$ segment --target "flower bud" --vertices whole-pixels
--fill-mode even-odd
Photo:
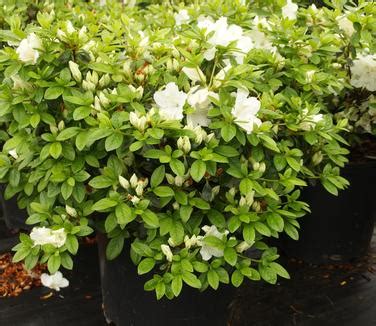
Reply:
[[[236,189],[233,187],[229,190],[229,194],[233,197],[234,197],[236,193]]]
[[[257,171],[258,171],[260,167],[260,163],[258,162],[254,162],[253,165],[252,164],[254,170]]]
[[[238,253],[242,253],[247,250],[252,246],[254,242],[250,244],[245,241],[243,241],[236,246],[236,250]]]
[[[167,261],[172,262],[173,256],[173,254],[169,246],[163,244],[162,246],[161,244],[161,249],[163,253],[166,257]]]
[[[69,67],[71,72],[74,79],[79,83],[82,81],[82,75],[79,69],[79,65],[76,63],[72,61],[69,61]]]
[[[65,124],[63,120],[62,120],[58,123],[58,127],[59,131],[61,131],[65,128]]]
[[[170,174],[166,173],[166,178],[168,183],[171,185],[175,184],[175,180],[174,176],[173,176]]]
[[[266,164],[263,162],[261,162],[259,166],[259,167],[258,171],[262,173],[264,173],[266,169]]]
[[[131,201],[133,205],[136,205],[140,202],[140,198],[136,196],[132,196]]]
[[[83,89],[86,89],[84,90],[94,92],[96,88],[96,85],[92,83],[85,80],[83,80],[82,85]]]
[[[103,92],[99,92],[98,96],[101,104],[103,107],[107,107],[110,103],[110,101]]]
[[[103,75],[100,79],[99,82],[100,89],[101,88],[103,88],[110,84],[111,80],[110,75],[108,74]]]
[[[254,204],[253,202],[252,207],[254,211],[259,212],[261,211],[261,206],[259,202],[258,201],[254,201]]]
[[[185,247],[189,249],[190,248],[197,245],[197,242],[198,244],[199,238],[195,236],[197,235],[192,235],[191,239],[190,237],[189,239],[188,235],[185,235],[184,239]]]
[[[74,208],[67,205],[66,206],[66,211],[68,215],[73,217],[77,217],[78,213],[77,215],[77,212]]]
[[[129,190],[130,186],[130,184],[128,180],[123,177],[119,175],[118,180],[120,184],[124,189]]]
[[[59,131],[57,127],[52,125],[51,124],[50,129],[51,133],[54,135],[56,135],[58,132]]]
[[[168,239],[168,244],[172,247],[176,247],[177,245],[171,237]]]
[[[144,188],[142,183],[138,183],[135,189],[137,196],[141,197],[143,194]]]
[[[131,180],[129,180],[132,187],[132,188],[136,188],[138,184],[138,179],[136,175],[137,174],[133,174],[130,179]]]
[[[213,198],[217,195],[218,195],[220,190],[220,186],[218,185],[212,188],[212,198]]]
[[[191,150],[191,146],[190,142],[189,137],[185,136],[184,137],[180,137],[177,141],[177,145],[180,150],[182,150],[186,155]]]
[[[180,206],[179,203],[175,202],[174,201],[173,205],[172,205],[174,210],[179,210]]]
[[[321,151],[319,151],[315,153],[314,154],[312,157],[312,161],[314,165],[317,165],[321,163],[323,159],[323,155]]]
[[[16,149],[13,149],[9,151],[8,154],[15,159],[19,159],[17,158],[19,157],[17,152]]]
[[[180,176],[176,176],[174,179],[174,183],[177,187],[181,187],[183,184],[185,180],[184,178]]]

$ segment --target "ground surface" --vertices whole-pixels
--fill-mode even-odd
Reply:
[[[275,286],[258,283],[252,283],[246,284],[240,288],[231,306],[231,313],[219,311],[223,316],[223,320],[229,319],[228,326],[287,326],[291,325],[314,326],[334,325],[347,326],[371,326],[376,325],[376,241],[375,236],[369,256],[352,264],[340,265],[310,266],[297,261],[289,261],[287,266],[292,276],[292,280],[282,282]],[[22,294],[15,298],[0,299],[0,325],[19,326],[58,326],[62,325],[83,326],[100,326],[105,324],[102,313],[96,245],[82,248],[76,260],[75,271],[65,275],[70,279],[71,287],[49,297],[50,291],[44,288],[35,288]],[[129,326],[125,324],[120,326]]]

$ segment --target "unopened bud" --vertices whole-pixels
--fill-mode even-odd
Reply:
[[[175,202],[174,201],[173,205],[172,205],[174,210],[178,210],[180,207],[179,203]]]
[[[260,167],[260,163],[258,162],[254,162],[253,165],[252,164],[254,170],[257,171],[258,171]]]
[[[254,201],[254,204],[253,202],[252,207],[254,211],[259,212],[261,211],[261,206],[259,202],[258,201]]]
[[[177,187],[181,187],[183,184],[185,180],[184,178],[180,176],[176,176],[174,180],[174,182]]]
[[[65,128],[65,124],[63,120],[62,120],[58,123],[58,127],[59,131],[61,131]]]
[[[110,78],[109,74],[106,74],[102,76],[99,80],[99,84],[100,88],[104,88],[105,87],[111,82],[111,78]]]
[[[72,75],[75,80],[79,83],[82,81],[82,75],[79,69],[79,65],[76,63],[72,61],[69,61],[69,67]]]
[[[166,173],[166,178],[168,183],[171,185],[175,184],[175,179],[173,175]]]
[[[236,246],[236,250],[238,253],[242,253],[247,250],[252,246],[254,242],[250,244],[245,241],[243,241]]]
[[[83,89],[85,89],[85,90],[94,92],[96,88],[96,85],[92,83],[85,80],[83,80],[82,85]]]
[[[130,184],[128,180],[123,177],[119,175],[118,180],[120,184],[124,189],[128,190],[130,188]]]
[[[130,179],[131,180],[129,180],[132,187],[132,188],[136,188],[138,184],[138,179],[136,175],[137,174],[133,174]]]
[[[177,141],[177,145],[180,150],[182,150],[186,155],[191,150],[191,146],[190,142],[189,137],[185,136],[184,137],[180,137]]]
[[[67,205],[66,206],[66,211],[68,215],[73,217],[77,217],[77,212],[74,208]]]
[[[312,161],[314,165],[317,165],[321,163],[323,159],[323,155],[321,151],[314,153],[314,155],[312,157]]]
[[[259,167],[258,171],[262,173],[264,173],[266,169],[266,164],[263,162],[261,162],[259,166]]]

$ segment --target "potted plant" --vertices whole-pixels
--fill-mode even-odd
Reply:
[[[104,306],[108,319],[118,323],[151,324],[151,309],[168,324],[197,315],[199,321],[215,320],[217,310],[226,307],[231,298],[227,293],[247,279],[275,284],[278,276],[289,278],[288,272],[277,262],[279,256],[276,249],[268,245],[267,240],[285,233],[294,238],[298,238],[299,218],[310,209],[300,198],[300,189],[312,178],[341,189],[348,184],[338,173],[346,161],[341,134],[345,129],[346,121],[334,122],[327,110],[326,98],[335,90],[341,91],[345,85],[336,76],[342,71],[332,65],[333,58],[328,48],[337,39],[334,33],[318,38],[296,23],[304,18],[290,2],[282,7],[282,15],[274,15],[266,25],[246,5],[231,1],[218,1],[176,8],[157,5],[124,9],[115,1],[105,8],[86,3],[75,6],[58,18],[51,12],[39,12],[37,24],[29,25],[22,31],[11,29],[1,37],[19,40],[3,48],[0,53],[3,81],[0,89],[1,107],[0,116],[9,124],[6,130],[8,137],[0,155],[1,180],[6,184],[7,191],[18,195],[19,203],[29,211],[27,223],[34,226],[30,234],[22,234],[13,260],[24,260],[29,269],[39,262],[46,263],[51,276],[45,277],[47,285],[57,289],[68,284],[57,271],[61,268],[72,269],[80,238],[98,230],[99,236]],[[308,52],[320,57],[318,78],[314,78],[307,61]],[[300,49],[285,50],[290,42],[302,40]],[[186,308],[187,302],[192,305],[194,312]],[[225,293],[211,291],[224,288]],[[142,293],[140,281],[147,292]],[[254,249],[251,256],[246,249]]]
[[[336,65],[346,74],[338,76],[346,86],[342,91],[333,93],[328,99],[328,109],[335,115],[336,119],[348,119],[350,132],[342,135],[346,141],[350,150],[350,161],[343,170],[343,175],[350,183],[350,187],[344,191],[338,193],[332,185],[326,184],[326,190],[338,197],[330,196],[320,185],[311,184],[303,193],[303,198],[310,204],[312,213],[303,220],[299,243],[295,243],[286,238],[281,243],[284,251],[290,255],[296,256],[310,262],[321,263],[332,261],[348,261],[362,256],[367,253],[372,235],[376,216],[376,207],[373,197],[372,185],[376,182],[376,154],[375,129],[376,115],[374,94],[376,90],[375,21],[373,13],[375,9],[373,5],[365,2],[356,7],[348,7],[345,11],[340,3],[333,11],[308,7],[306,14],[317,27],[315,32],[319,35],[336,30],[340,36],[335,44],[337,48],[335,52]],[[315,240],[320,233],[320,242]]]

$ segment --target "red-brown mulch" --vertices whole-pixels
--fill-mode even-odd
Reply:
[[[16,263],[12,263],[12,256],[10,253],[0,254],[0,298],[9,297],[15,297],[20,295],[24,291],[41,285],[40,276],[47,267],[43,265],[38,265],[31,270],[32,271],[27,271],[22,262]]]

